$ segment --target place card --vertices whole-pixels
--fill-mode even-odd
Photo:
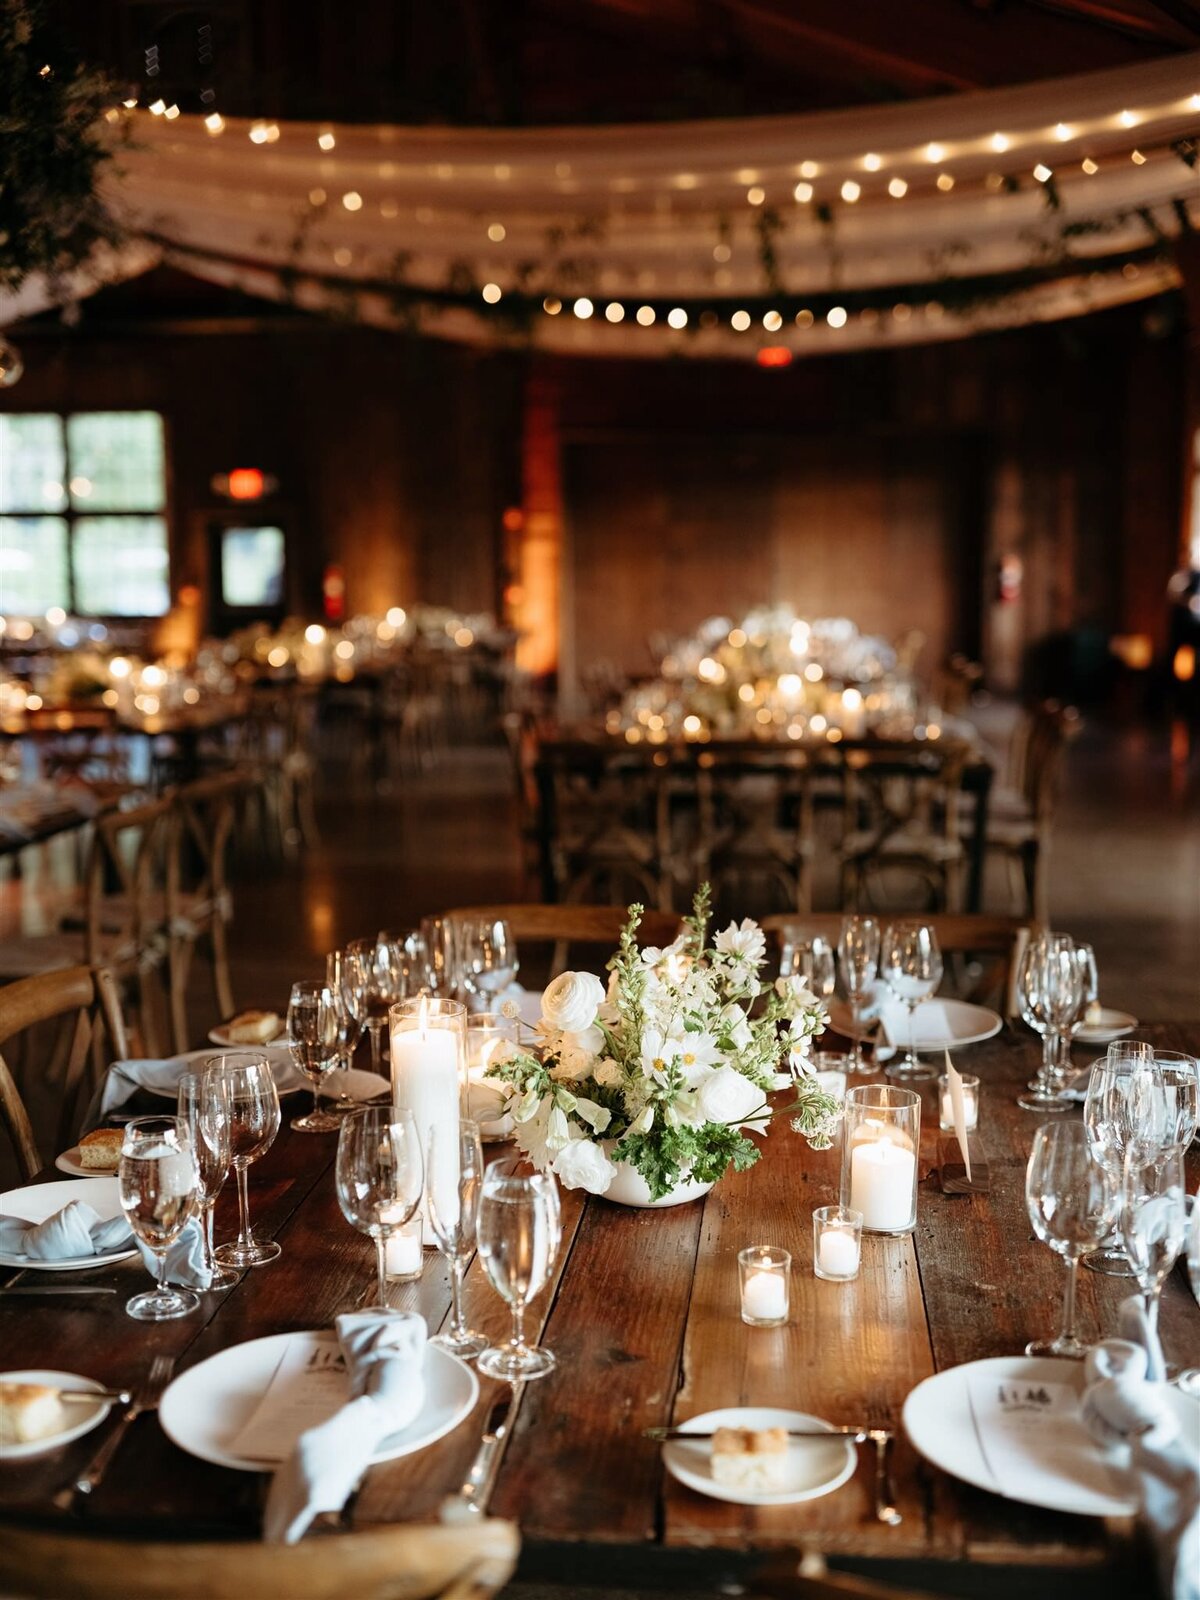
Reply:
[[[346,1403],[348,1392],[347,1368],[339,1345],[333,1333],[315,1340],[311,1334],[301,1335],[287,1345],[266,1388],[248,1419],[227,1446],[231,1454],[262,1461],[282,1461],[288,1458],[303,1432],[328,1420]]]
[[[970,1371],[966,1376],[970,1405],[981,1451],[1001,1493],[1016,1499],[1053,1504],[1057,1498],[1074,1499],[1080,1489],[1119,1500],[1127,1494],[1127,1485],[1090,1436],[1082,1420],[1079,1390],[1069,1383],[1001,1377]]]

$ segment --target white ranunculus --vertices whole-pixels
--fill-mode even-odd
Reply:
[[[591,1028],[595,1022],[598,1009],[605,997],[604,985],[594,974],[567,971],[563,973],[548,986],[542,997],[542,1016],[544,1021],[552,1027],[571,1033],[583,1033]]]
[[[593,1057],[598,1055],[603,1051],[605,1044],[605,1037],[601,1028],[593,1023],[588,1027],[579,1031],[563,1030],[561,1045],[561,1049],[581,1052]]]
[[[605,1058],[595,1067],[593,1075],[596,1082],[604,1087],[619,1087],[624,1080],[624,1072],[618,1063],[610,1058]]]
[[[581,1138],[573,1140],[557,1152],[550,1168],[567,1189],[583,1189],[592,1194],[605,1193],[617,1169],[601,1148],[590,1139]]]
[[[763,1091],[732,1067],[721,1067],[710,1074],[695,1090],[696,1104],[705,1121],[732,1124],[744,1122],[762,1108],[765,1098]]]

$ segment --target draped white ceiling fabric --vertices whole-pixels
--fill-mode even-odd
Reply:
[[[483,343],[528,339],[549,350],[616,355],[712,354],[778,357],[925,339],[1072,316],[1155,294],[1178,283],[1168,243],[1183,228],[1200,225],[1200,176],[1188,160],[1200,131],[1200,51],[1114,72],[836,113],[730,121],[518,130],[311,124],[181,116],[169,105],[130,110],[132,145],[120,152],[111,195],[137,239],[196,275],[258,295],[385,325],[413,324],[429,334]]]

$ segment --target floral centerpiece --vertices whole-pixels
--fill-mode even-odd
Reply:
[[[827,1019],[820,1001],[796,979],[780,979],[765,988],[760,975],[767,945],[761,928],[748,919],[708,938],[709,889],[701,888],[681,936],[668,948],[639,947],[636,936],[644,908],[632,906],[610,969],[608,989],[593,973],[564,972],[545,991],[535,1041],[509,1047],[492,1060],[487,1076],[506,1087],[518,1145],[536,1168],[552,1170],[565,1186],[605,1194],[623,1164],[640,1174],[654,1203],[686,1184],[712,1185],[731,1167],[743,1171],[760,1156],[746,1129],[764,1130],[771,1115],[767,1092],[795,1084],[797,1101],[786,1109],[813,1148],[828,1148],[840,1116],[840,1105],[822,1092],[805,1063],[810,1043]]]

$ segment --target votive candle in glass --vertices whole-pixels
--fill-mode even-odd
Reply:
[[[861,1258],[862,1213],[847,1207],[836,1205],[816,1208],[813,1213],[813,1263],[815,1276],[830,1281],[850,1281],[858,1276]]]
[[[963,1074],[961,1079],[965,1130],[968,1134],[977,1130],[979,1110],[979,1080],[977,1076]],[[955,1132],[953,1105],[948,1076],[942,1073],[938,1080],[939,1112],[939,1129],[944,1132]]]
[[[423,1255],[421,1218],[419,1213],[390,1235],[385,1242],[385,1276],[390,1281],[414,1281],[421,1277],[424,1261]]]
[[[741,1315],[743,1322],[757,1327],[775,1327],[785,1324],[789,1315],[791,1255],[780,1247],[756,1245],[741,1250],[738,1254]]]
[[[840,1203],[862,1214],[862,1230],[894,1235],[911,1231],[916,1221],[917,1188],[921,1098],[918,1092],[890,1084],[867,1084],[848,1089],[845,1102]]]

